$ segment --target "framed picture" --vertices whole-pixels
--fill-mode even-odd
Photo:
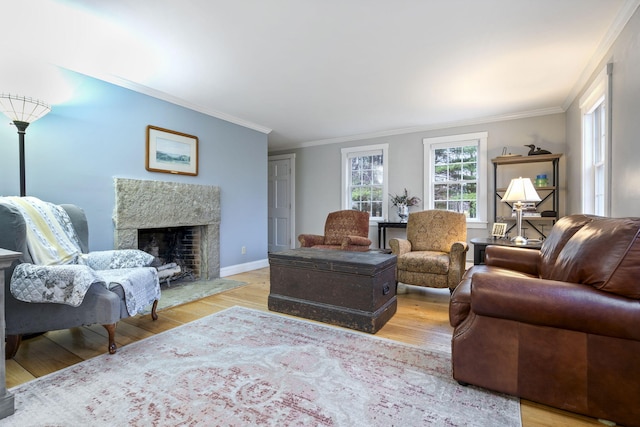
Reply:
[[[146,155],[146,170],[154,172],[159,172],[198,176],[198,137],[150,125],[147,128]]]
[[[494,223],[493,226],[491,236],[501,238],[505,236],[507,228],[507,224],[505,223]]]

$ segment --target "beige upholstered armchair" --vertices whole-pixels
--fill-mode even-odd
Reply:
[[[330,249],[354,251],[368,251],[372,241],[368,238],[369,228],[369,213],[353,210],[343,210],[329,213],[325,223],[325,228],[324,235],[304,234],[300,234],[298,237],[301,247],[308,247],[324,249]]]
[[[465,259],[468,248],[466,241],[466,219],[464,214],[441,210],[427,210],[419,212],[411,213],[408,218],[407,229],[407,239],[391,239],[389,243],[393,252],[397,257],[397,270],[396,281],[411,285],[440,288],[448,288],[452,292],[460,281],[465,269]]]

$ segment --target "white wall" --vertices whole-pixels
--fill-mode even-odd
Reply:
[[[604,68],[606,63],[613,62],[612,125],[612,153],[611,174],[612,191],[611,217],[640,216],[640,122],[639,118],[640,108],[640,10],[637,10],[624,29],[594,74],[594,76]],[[570,185],[567,191],[567,213],[578,213],[582,211],[581,192],[582,183],[581,176],[581,117],[578,104],[581,93],[567,111],[567,161],[569,165],[567,172]],[[592,79],[583,87],[583,92],[592,83]]]

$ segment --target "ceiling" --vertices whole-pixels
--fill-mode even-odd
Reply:
[[[268,134],[269,150],[311,145],[565,111],[638,5],[640,0],[240,0],[31,0],[11,3],[4,8],[3,32],[15,36],[5,47],[17,57],[44,61],[164,99]]]

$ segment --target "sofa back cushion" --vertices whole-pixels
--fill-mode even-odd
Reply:
[[[593,220],[583,225],[567,242],[558,255],[554,265],[549,274],[549,279],[590,285],[598,289],[631,298],[640,299],[640,282],[638,276],[640,261],[640,218],[592,218]]]
[[[368,237],[369,227],[369,216],[368,212],[352,210],[344,210],[333,212],[328,214],[325,224],[324,245],[341,245],[346,236],[355,236]]]
[[[556,262],[558,256],[567,243],[573,236],[580,229],[586,224],[591,222],[598,217],[579,214],[562,217],[554,226],[549,235],[543,242],[540,253],[539,267],[540,277],[544,279],[551,279],[551,273],[554,269]]]
[[[450,252],[454,242],[466,241],[467,231],[466,216],[462,213],[443,210],[426,210],[409,214],[407,226],[407,238],[411,243],[411,251],[427,251]]]

